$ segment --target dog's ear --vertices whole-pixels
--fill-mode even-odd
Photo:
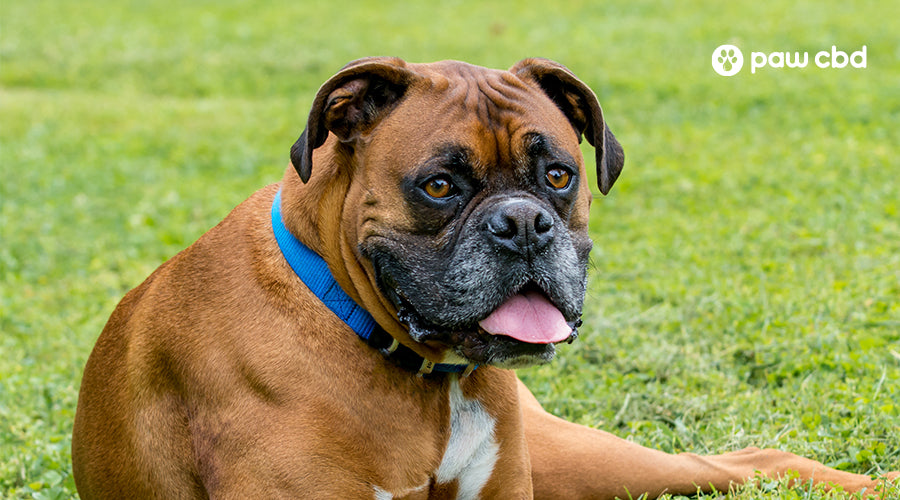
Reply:
[[[374,57],[357,60],[348,64],[320,87],[311,107],[306,127],[291,149],[291,161],[303,182],[307,182],[311,176],[313,150],[325,143],[330,131],[343,142],[352,141],[369,130],[394,107],[403,96],[411,83],[417,79],[417,75],[408,69],[405,62],[398,58]]]
[[[598,183],[601,193],[607,194],[623,168],[624,162],[624,151],[604,120],[602,110],[596,96],[593,91],[564,66],[553,61],[538,58],[524,59],[512,67],[510,71],[521,79],[536,83],[564,113],[571,123],[580,139],[583,134],[595,149]]]

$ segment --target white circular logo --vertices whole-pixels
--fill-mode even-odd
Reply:
[[[715,49],[712,55],[712,67],[719,75],[726,76],[731,76],[737,74],[743,66],[743,56],[739,48],[733,45],[721,45]]]

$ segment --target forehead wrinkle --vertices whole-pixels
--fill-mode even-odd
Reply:
[[[443,99],[437,100],[436,116],[443,116],[464,127],[458,131],[467,136],[482,146],[475,149],[468,159],[473,171],[485,178],[493,174],[495,169],[504,170],[518,176],[529,175],[530,169],[528,141],[534,129],[523,119],[544,106],[533,88],[515,76],[503,71],[487,69],[466,64],[443,64],[430,74],[431,90],[443,95]]]
[[[465,88],[465,109],[474,109],[479,122],[475,127],[475,133],[479,140],[486,141],[493,139],[493,143],[489,150],[493,152],[493,157],[478,158],[488,165],[480,165],[487,169],[491,165],[498,166],[502,164],[513,166],[520,175],[528,168],[515,158],[513,140],[521,126],[520,117],[529,111],[524,104],[527,100],[527,90],[522,83],[514,79],[504,78],[504,73],[497,71],[474,71],[466,67],[469,71],[461,75],[462,84]]]

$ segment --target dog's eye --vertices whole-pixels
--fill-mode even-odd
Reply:
[[[424,185],[424,189],[427,194],[433,198],[439,199],[448,197],[454,193],[454,187],[451,181],[447,177],[441,176],[440,176],[429,179]]]
[[[546,180],[548,185],[553,188],[560,190],[565,188],[569,185],[570,179],[570,175],[568,171],[562,168],[550,168],[546,174]]]

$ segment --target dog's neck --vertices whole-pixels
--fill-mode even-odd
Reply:
[[[465,376],[472,372],[476,367],[472,364],[436,363],[420,356],[407,346],[403,345],[378,325],[369,313],[347,295],[335,280],[324,259],[297,239],[285,226],[282,211],[282,190],[274,198],[271,211],[272,228],[279,247],[288,263],[300,279],[323,304],[343,321],[363,340],[371,347],[378,350],[388,359],[406,370],[425,375],[433,372],[444,373],[461,373]]]
[[[407,327],[397,319],[397,310],[380,292],[373,278],[374,273],[369,262],[359,257],[355,251],[356,242],[348,241],[347,236],[341,229],[341,216],[346,193],[350,184],[349,174],[346,170],[335,167],[335,162],[322,158],[317,164],[317,168],[307,183],[303,183],[292,166],[287,167],[281,186],[284,224],[290,233],[325,261],[334,279],[353,301],[367,311],[389,335],[421,357],[435,363],[449,363],[458,364],[463,362],[445,346],[420,343],[411,339]],[[328,150],[327,145],[320,150]]]

